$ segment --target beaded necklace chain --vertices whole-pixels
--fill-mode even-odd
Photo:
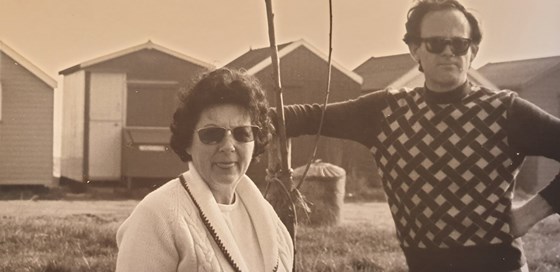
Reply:
[[[242,272],[239,267],[223,244],[223,243],[217,234],[214,227],[211,224],[206,215],[205,215],[191,192],[183,175],[180,175],[179,178],[183,187],[187,192],[191,198],[195,206],[198,210],[201,218],[206,228],[210,233],[216,243],[230,265],[231,265],[235,272]],[[275,267],[274,266],[273,272],[276,272],[278,269],[278,261]]]

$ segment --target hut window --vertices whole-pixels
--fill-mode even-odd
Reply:
[[[158,127],[165,127],[169,126],[174,111],[178,103],[177,94],[177,87],[173,86],[151,85],[137,85],[128,84],[127,101],[126,126],[133,126]]]

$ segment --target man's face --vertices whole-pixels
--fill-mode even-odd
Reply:
[[[476,45],[471,44],[466,53],[453,50],[451,44],[444,45],[442,51],[438,53],[437,47],[430,47],[428,43],[425,39],[430,38],[442,38],[449,41],[454,38],[460,38],[469,39],[471,35],[471,28],[464,14],[457,10],[450,9],[430,12],[425,15],[420,26],[420,37],[424,40],[418,44],[411,44],[409,48],[414,58],[419,61],[423,68],[427,87],[432,90],[440,92],[449,91],[459,86],[465,82],[470,65],[476,54],[478,49]]]

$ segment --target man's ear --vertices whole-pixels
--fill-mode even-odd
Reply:
[[[420,47],[420,44],[413,43],[409,43],[411,44],[408,44],[409,52],[411,57],[419,66],[418,65],[418,69],[420,72],[424,72],[420,59],[420,56],[418,55],[418,51]]]
[[[408,46],[410,55],[416,63],[419,63],[420,58],[419,58],[418,54],[418,50],[420,46],[419,44],[413,43],[409,43]]]
[[[477,45],[472,45],[470,51],[471,49],[471,54],[470,63],[471,65],[477,55],[479,48],[479,46]]]

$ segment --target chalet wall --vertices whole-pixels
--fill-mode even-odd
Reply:
[[[281,69],[282,89],[285,105],[308,103],[323,103],[327,84],[327,77],[328,67],[324,59],[319,57],[305,47],[299,47],[281,59]],[[351,184],[357,180],[364,180],[365,183],[375,177],[375,168],[372,155],[367,148],[351,141],[325,137],[321,137],[318,147],[317,159],[343,167],[348,174],[347,184]],[[329,102],[337,102],[355,98],[360,94],[361,88],[360,84],[341,71],[333,67],[331,77],[331,84]],[[316,136],[302,136],[292,140],[292,169],[306,164],[311,156]],[[275,96],[273,92],[272,67],[270,66],[255,74],[267,91],[267,97],[272,106],[276,106]],[[266,153],[260,162],[254,162],[247,173],[258,183],[264,181],[266,165]]]
[[[61,176],[73,180],[82,181],[84,173],[84,128],[86,73],[85,71],[80,71],[64,76],[63,105],[61,141]]]
[[[0,66],[2,70],[0,77],[2,84],[2,119],[0,123],[0,184],[38,184],[51,185],[53,181],[53,116],[54,94],[53,89],[7,55],[1,53]]]

